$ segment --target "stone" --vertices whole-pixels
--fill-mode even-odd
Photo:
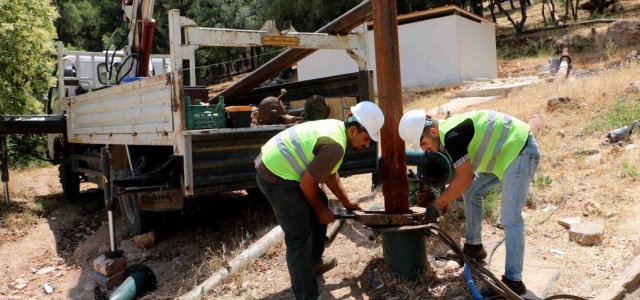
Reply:
[[[457,271],[460,267],[460,265],[457,261],[449,260],[446,264],[444,270],[445,273],[453,273]]]
[[[582,207],[583,211],[583,215],[587,216],[591,214],[600,208],[600,204],[597,202],[593,200],[589,200],[585,202]]]
[[[631,46],[635,46],[640,44],[640,29],[639,24],[635,22],[630,20],[621,20],[613,23],[609,25],[605,34],[604,42],[603,46],[606,47],[607,43],[614,43],[618,48],[622,47]]]
[[[635,82],[631,82],[627,88],[627,92],[640,92],[640,81],[633,81]]]
[[[146,249],[154,246],[155,244],[155,234],[153,231],[141,235],[135,236],[133,239],[134,244],[139,248],[142,249]]]
[[[558,220],[558,224],[568,229],[574,224],[580,223],[581,219],[580,217],[573,217],[571,218],[566,218]]]
[[[101,255],[93,261],[93,265],[95,270],[101,274],[107,277],[111,276],[127,268],[127,260],[124,256],[116,258],[109,258],[104,255]]]
[[[27,286],[27,284],[25,283],[21,283],[23,284],[18,284],[13,287],[15,291],[16,290],[21,290]]]
[[[28,283],[28,280],[27,280],[23,278],[17,278],[15,281],[16,284],[24,284]]]
[[[36,272],[37,274],[42,275],[49,273],[55,270],[57,268],[53,267],[46,267],[41,269]]]
[[[603,226],[595,223],[589,222],[580,222],[571,226],[569,232],[569,240],[574,241],[579,244],[585,246],[592,246],[601,243],[603,239],[604,230]]]
[[[43,286],[46,293],[49,294],[53,293],[53,289],[49,284],[45,283],[44,286]]]

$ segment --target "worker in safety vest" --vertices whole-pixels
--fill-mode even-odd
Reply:
[[[528,124],[507,114],[489,110],[472,111],[456,115],[444,120],[438,121],[425,114],[425,110],[411,110],[404,114],[399,124],[399,135],[405,141],[414,145],[415,150],[434,151],[447,154],[451,159],[455,173],[450,183],[436,200],[427,207],[427,217],[434,223],[443,212],[443,208],[460,196],[463,195],[466,219],[465,241],[463,252],[468,256],[477,260],[485,259],[488,255],[482,244],[481,228],[484,214],[483,197],[494,187],[502,183],[502,197],[500,213],[500,222],[505,232],[506,255],[505,270],[502,280],[511,290],[519,295],[525,294],[527,290],[522,278],[525,243],[524,223],[521,213],[526,201],[530,185],[539,163],[540,153],[537,141],[530,132]],[[486,298],[495,291],[489,289],[484,292]],[[455,259],[455,252],[449,251],[448,256]]]
[[[378,142],[380,130],[384,122],[384,116],[379,107],[370,101],[363,101],[351,108],[351,115],[344,121],[331,119],[306,122],[291,127],[277,134],[262,147],[260,155],[255,159],[256,177],[258,186],[270,202],[278,222],[285,234],[286,259],[292,286],[296,299],[318,299],[319,291],[315,275],[323,273],[336,266],[335,258],[323,257],[327,225],[334,220],[334,215],[328,206],[328,200],[318,184],[325,184],[333,193],[346,209],[352,211],[361,209],[356,201],[348,197],[337,171],[340,167],[347,147],[357,151],[370,146],[372,140]]]

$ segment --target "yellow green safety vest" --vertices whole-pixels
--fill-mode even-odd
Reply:
[[[443,146],[446,133],[467,119],[471,119],[474,125],[475,133],[470,143],[467,148],[470,158],[471,165],[474,172],[482,172],[493,173],[501,180],[508,166],[516,157],[524,146],[528,137],[529,131],[529,125],[521,120],[499,112],[488,110],[481,110],[464,113],[452,116],[448,119],[440,121],[439,129],[441,142]]]
[[[343,159],[346,148],[346,135],[344,123],[338,120],[319,120],[304,123],[293,126],[279,133],[273,137],[261,148],[262,154],[262,160],[265,166],[274,174],[286,180],[300,181],[302,175],[307,169],[309,165],[314,158],[313,150],[319,137],[327,137],[332,139],[342,147],[343,151]],[[336,172],[342,163],[342,157],[339,162],[333,169],[332,174]]]

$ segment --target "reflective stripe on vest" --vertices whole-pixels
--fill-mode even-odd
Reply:
[[[328,137],[336,141],[343,149],[343,156],[346,149],[346,134],[343,121],[334,120],[322,120],[320,121],[306,122],[289,128],[279,133],[267,142],[262,148],[262,159],[265,166],[274,174],[284,179],[299,181],[302,175],[307,169],[314,157],[313,150],[319,137]],[[333,174],[340,167],[342,160],[333,168]]]
[[[475,132],[473,137],[467,148],[470,158],[472,170],[478,172],[494,173],[501,180],[504,173],[509,164],[513,161],[525,144],[529,131],[529,125],[522,121],[505,114],[488,110],[482,110],[456,115],[448,119],[441,122],[439,128],[441,141],[444,146],[444,138],[447,132],[458,125],[465,120],[470,119],[473,121]]]

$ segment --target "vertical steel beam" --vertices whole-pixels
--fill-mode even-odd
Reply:
[[[378,103],[385,116],[385,123],[381,131],[382,161],[382,172],[383,192],[386,213],[409,213],[408,192],[408,181],[406,173],[406,163],[405,142],[399,137],[398,130],[399,121],[403,113],[400,65],[398,40],[397,7],[395,0],[372,0],[373,12],[374,38],[376,65],[376,73],[378,92]]]

